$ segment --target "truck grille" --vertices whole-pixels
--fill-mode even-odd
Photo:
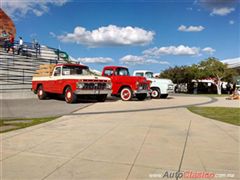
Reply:
[[[106,88],[106,83],[84,83],[84,85],[82,89],[89,90],[96,90],[94,89],[98,90],[102,90]]]
[[[171,90],[173,90],[173,88],[174,90],[173,85],[168,85],[168,89]]]
[[[144,90],[148,90],[148,84],[140,84],[139,87],[140,87]]]

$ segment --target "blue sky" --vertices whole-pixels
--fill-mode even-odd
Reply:
[[[239,58],[239,1],[228,3],[214,0],[206,2],[206,0],[182,1],[139,1],[135,0],[131,1],[70,1],[66,0],[44,1],[7,1],[3,0],[1,6],[14,20],[17,30],[17,35],[23,37],[25,41],[30,41],[35,37],[40,43],[53,47],[60,48],[65,51],[71,56],[94,69],[100,70],[106,65],[121,65],[128,66],[130,70],[143,69],[148,69],[155,72],[159,72],[171,66],[180,65],[189,65],[200,61],[208,57],[213,56],[221,60],[226,59]]]

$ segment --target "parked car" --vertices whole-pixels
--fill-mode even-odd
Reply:
[[[115,96],[120,96],[123,101],[128,101],[135,97],[139,100],[144,100],[147,96],[150,90],[150,84],[146,79],[145,77],[138,77],[130,76],[128,69],[128,68],[120,66],[105,66],[102,72],[102,76],[105,76],[111,78],[112,86],[112,95]]]
[[[135,76],[146,77],[147,79],[147,80],[151,81],[151,97],[154,98],[167,98],[167,97],[169,94],[174,92],[174,86],[173,82],[169,79],[154,78],[153,74],[154,73],[148,70],[136,70],[138,71],[134,71],[133,75]]]
[[[36,72],[32,79],[32,89],[37,95],[39,99],[46,99],[50,93],[59,94],[64,95],[65,101],[68,103],[73,103],[77,101],[77,97],[80,95],[87,97],[94,97],[97,101],[101,102],[105,101],[108,94],[111,94],[111,90],[112,86],[110,78],[107,77],[97,76],[90,72],[88,67],[84,65],[72,64],[58,64],[56,65],[40,65],[40,69],[36,71]]]

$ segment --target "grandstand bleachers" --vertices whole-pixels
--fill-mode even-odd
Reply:
[[[18,92],[25,91],[30,91],[31,89],[31,84],[32,76],[34,73],[36,69],[38,69],[39,65],[44,64],[50,64],[63,63],[70,62],[65,58],[59,56],[59,52],[64,53],[64,52],[57,50],[59,49],[50,48],[46,46],[41,46],[40,53],[29,47],[25,47],[24,51],[25,52],[19,55],[16,54],[17,50],[17,48],[14,55],[12,52],[7,53],[1,46],[0,49],[0,93]]]

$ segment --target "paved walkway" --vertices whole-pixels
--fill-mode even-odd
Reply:
[[[35,98],[29,99],[8,99],[0,100],[0,118],[7,119],[7,118],[11,119],[16,118],[30,118],[47,117],[60,116],[66,114],[72,113],[74,111],[88,106],[92,104],[91,102],[87,102],[75,104],[67,104],[65,101],[57,99],[42,100],[38,100],[36,96]]]
[[[137,101],[127,102],[118,101],[112,102],[98,103],[63,117],[51,122],[12,132],[2,134],[1,142],[2,148],[1,159],[2,179],[46,179],[57,180],[80,179],[117,179],[122,180],[129,179],[169,179],[167,178],[152,178],[161,176],[167,171],[175,171],[212,172],[222,176],[227,175],[234,175],[234,178],[220,178],[223,179],[239,179],[239,127],[208,119],[191,113],[184,106],[191,104],[209,103],[211,99],[204,97],[182,97],[178,96],[171,99],[149,100],[141,102]]]

